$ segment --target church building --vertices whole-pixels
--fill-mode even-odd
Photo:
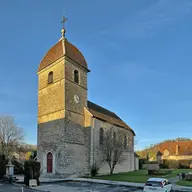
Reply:
[[[114,172],[126,172],[135,170],[134,149],[134,138],[135,134],[133,130],[113,112],[106,109],[88,100],[87,96],[88,92],[87,81],[87,75],[90,71],[87,63],[83,55],[78,48],[69,42],[65,36],[65,30],[63,27],[61,39],[52,47],[48,51],[40,62],[37,74],[38,74],[38,133],[37,156],[38,159],[41,163],[41,174],[45,177],[68,177],[88,175],[91,167],[94,163],[99,162],[99,156],[95,149],[101,143],[103,132],[105,132],[105,125],[115,127],[115,129],[124,129],[126,133],[125,137],[126,141],[126,149],[125,153],[126,159],[123,163],[116,165]],[[109,173],[109,166],[104,162],[98,165],[100,174]]]

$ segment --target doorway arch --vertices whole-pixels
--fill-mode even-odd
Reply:
[[[52,173],[53,169],[53,154],[50,152],[48,152],[47,155],[47,173]]]

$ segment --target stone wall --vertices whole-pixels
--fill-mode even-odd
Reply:
[[[101,127],[102,129],[103,127],[104,131],[113,127],[113,129],[117,131],[119,129],[123,130],[122,129],[122,128],[111,124],[94,118],[94,126],[93,130],[94,134],[94,145],[93,150],[94,160],[99,168],[99,174],[108,174],[109,172],[109,166],[106,162],[102,163],[100,162],[101,160],[100,154],[99,150],[97,150],[99,147],[99,131]],[[124,133],[126,134],[127,138],[127,147],[124,154],[121,154],[124,156],[124,160],[121,164],[117,164],[114,170],[114,173],[122,172],[126,172],[133,171],[134,169],[134,137],[133,133],[129,130],[128,129],[124,129]]]
[[[65,109],[66,111],[65,116],[72,121],[83,126],[84,126],[84,107],[88,106],[87,105],[87,71],[82,69],[81,69],[80,65],[78,65],[74,62],[68,60],[70,59],[66,60],[65,61],[65,105]],[[74,71],[77,70],[79,74],[79,82],[78,84],[74,82]],[[76,103],[74,100],[74,95],[78,95],[79,97],[79,103]]]
[[[143,169],[152,170],[156,170],[160,169],[159,164],[152,164],[148,163],[150,164],[143,164],[142,167]]]
[[[38,159],[41,163],[41,172],[44,176],[48,177],[52,177],[56,176],[58,177],[75,176],[81,176],[89,173],[90,163],[90,128],[85,128],[70,121],[65,119],[56,120],[38,125]],[[46,166],[47,166],[46,160],[46,156],[49,151],[53,154],[53,174],[47,174]]]
[[[55,62],[49,67],[42,71],[38,73],[38,123],[43,123],[49,121],[51,121],[57,119],[64,118],[65,100],[65,96],[64,92],[65,88],[64,77],[64,60],[61,58]],[[48,73],[52,71],[53,73],[53,83],[49,84],[48,83]]]
[[[67,117],[78,124],[84,125],[84,109],[87,105],[87,71],[69,59],[64,58],[62,57],[53,63],[48,67],[39,72],[38,73],[38,123],[44,123],[50,121]],[[79,74],[79,82],[78,84],[74,82],[74,70],[78,70]],[[48,84],[48,74],[52,71],[53,73],[53,83]],[[79,95],[80,101],[77,105],[74,100],[74,95]]]
[[[130,152],[125,152],[127,153],[122,154],[125,158],[125,160],[121,163],[116,165],[114,169],[114,172],[112,173],[128,172],[133,171],[134,169],[134,158],[133,160],[134,153]],[[110,169],[108,164],[105,162],[100,164],[99,165],[99,174],[101,175],[105,174],[109,174],[110,173]],[[99,162],[98,160],[97,162]]]
[[[169,156],[165,158],[164,156],[162,159],[175,160],[192,160],[192,155],[177,155],[179,156],[175,155],[169,155]]]
[[[79,86],[87,90],[87,70],[83,69],[82,69],[81,65],[77,64],[75,64],[77,63],[73,61],[68,58],[65,58],[65,78],[70,81],[73,82],[74,82],[74,70],[78,70],[79,74]],[[85,106],[87,105],[85,102]]]

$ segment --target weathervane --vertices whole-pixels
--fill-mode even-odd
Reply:
[[[67,20],[67,19],[64,15],[62,18],[61,24],[62,22],[62,28],[61,33],[62,31],[62,36],[64,39],[65,35],[65,31],[66,33],[65,27],[65,23]]]

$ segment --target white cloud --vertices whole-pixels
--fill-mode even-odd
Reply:
[[[192,9],[192,1],[187,0],[183,1],[175,0],[159,0],[157,3],[150,6],[136,15],[135,15],[131,18],[127,18],[127,20],[122,24],[122,28],[124,28],[124,34],[128,37],[136,37],[134,38],[145,36],[151,34],[153,30],[158,30],[165,27],[169,27],[169,23],[170,24],[185,16],[189,14]]]
[[[117,25],[115,25],[113,29],[109,29],[108,32],[106,30],[102,30],[105,31],[99,34],[102,35],[109,35],[110,31],[114,31],[113,35],[115,34],[119,37],[123,36],[127,38],[141,38],[145,36],[151,35],[158,30],[160,30],[163,28],[170,27],[171,24],[178,20],[182,19],[190,14],[192,10],[192,1],[190,0],[160,0],[155,3],[152,4],[139,12],[139,11],[135,12],[135,14],[130,15]]]

